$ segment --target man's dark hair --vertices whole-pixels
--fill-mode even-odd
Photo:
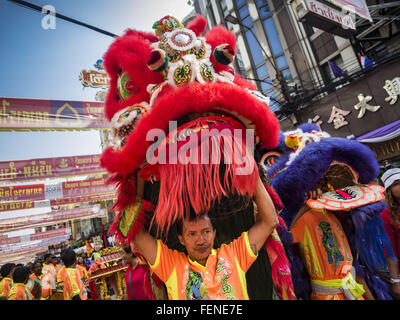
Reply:
[[[8,263],[4,264],[1,268],[0,271],[2,278],[4,278],[8,276],[13,268],[15,267],[15,264],[13,263]]]
[[[132,251],[131,247],[128,245],[129,246],[124,246],[123,249],[125,253],[132,255],[132,257],[136,257],[136,256]]]
[[[213,229],[215,229],[213,222],[213,219],[209,216],[205,214],[197,215],[191,214],[188,216],[188,220],[189,222],[196,221],[203,218],[207,217],[209,218]],[[180,220],[176,222],[176,226],[178,235],[182,235],[183,229],[183,220]]]
[[[66,249],[62,252],[61,257],[63,262],[66,267],[70,267],[71,266],[75,263],[76,259],[76,254],[74,250],[70,248],[67,248],[69,249]]]
[[[49,259],[52,255],[50,253],[46,253],[48,254],[45,254],[43,260],[45,261]]]
[[[16,283],[25,283],[25,281],[29,278],[30,272],[30,268],[25,266],[19,266],[15,268],[13,275],[13,282]]]

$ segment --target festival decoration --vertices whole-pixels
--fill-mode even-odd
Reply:
[[[108,287],[112,286],[116,294],[115,300],[122,300],[126,290],[124,276],[124,272],[128,266],[123,264],[122,263],[122,249],[119,247],[109,247],[99,251],[101,266],[96,270],[88,274],[89,281],[94,280],[95,286],[91,288],[95,290],[94,297],[98,296],[98,300],[110,300],[111,298]]]

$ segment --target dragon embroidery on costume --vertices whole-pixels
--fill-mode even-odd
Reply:
[[[327,254],[328,260],[328,264],[332,264],[334,261],[335,267],[337,267],[337,263],[344,260],[343,256],[337,246],[337,241],[335,236],[332,232],[331,227],[329,222],[325,222],[323,221],[319,223],[319,227],[320,227],[323,233],[322,241],[323,247],[324,247]]]

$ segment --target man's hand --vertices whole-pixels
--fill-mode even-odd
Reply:
[[[309,191],[308,196],[311,199],[315,200],[319,198],[321,198],[321,197],[323,193],[321,189],[319,187],[317,190],[313,190]]]
[[[157,255],[157,240],[152,236],[148,233],[142,229],[142,230],[138,231],[133,240],[133,242],[138,251],[144,256],[148,263],[152,265],[155,263]]]

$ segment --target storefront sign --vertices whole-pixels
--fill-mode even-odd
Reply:
[[[332,21],[339,24],[345,28],[356,30],[356,25],[351,16],[337,10],[322,3],[315,0],[306,0],[307,6],[309,10],[316,14]]]
[[[398,98],[400,95],[400,77],[395,77],[394,79],[385,81],[385,86],[383,86],[389,96],[385,98],[385,101],[389,102],[390,104],[394,104],[397,102]]]
[[[11,202],[27,200],[41,200],[45,199],[45,188],[44,184],[36,184],[34,185],[24,185],[14,186],[0,187],[0,202]]]
[[[373,150],[378,161],[379,161],[391,158],[400,155],[400,137],[384,142],[380,143],[368,143],[367,145]]]
[[[25,99],[10,98],[0,97],[0,129],[56,129],[109,129],[110,127],[108,122],[103,115],[104,103],[96,102],[67,101],[59,100],[47,100]]]
[[[4,219],[0,219],[0,232],[6,232],[29,228],[35,228],[41,226],[56,224],[78,219],[84,219],[98,217],[104,217],[105,212],[101,210],[98,210],[98,206],[85,206],[83,207],[65,210],[59,210],[48,213],[35,215]]]
[[[372,22],[373,21],[370,15],[369,9],[367,4],[365,0],[326,0],[341,8],[348,11],[353,12],[363,18],[368,20]]]
[[[72,204],[77,204],[87,202],[95,202],[99,201],[112,200],[117,199],[114,190],[113,192],[104,194],[94,195],[81,196],[69,198],[60,198],[51,200],[33,201],[11,202],[0,202],[0,212],[9,211],[22,210],[27,209],[49,207],[56,207],[61,205]]]
[[[379,111],[378,110],[382,107],[380,106],[372,106],[367,103],[371,100],[372,100],[372,96],[367,96],[365,97],[361,92],[358,96],[359,103],[358,103],[353,107],[357,110],[361,110],[360,111],[358,115],[358,118],[362,118],[365,114],[366,110],[373,112]]]
[[[20,181],[50,178],[75,176],[76,175],[86,175],[96,173],[106,172],[99,164],[100,154],[95,155],[65,157],[49,158],[25,160],[11,161],[0,162],[0,181]]]
[[[33,201],[36,200],[50,200],[68,198],[72,198],[95,195],[107,194],[115,192],[115,187],[113,184],[109,185],[106,184],[106,178],[97,178],[99,179],[94,179],[75,181],[68,181],[50,185],[39,184],[35,185],[21,185],[4,187],[0,187],[0,204],[4,206],[4,202],[17,202],[27,200]]]
[[[348,123],[345,119],[345,115],[346,116],[352,111],[348,111],[342,110],[334,106],[333,105],[330,117],[328,121],[328,123],[332,123],[333,122],[335,130],[336,129],[338,129],[343,126],[348,125]]]
[[[23,242],[35,241],[40,240],[52,238],[71,234],[71,229],[69,228],[59,228],[61,229],[57,229],[49,231],[31,234],[26,236],[10,237],[0,239],[0,246],[15,244]]]
[[[56,238],[47,239],[37,242],[23,243],[18,245],[6,246],[0,246],[0,256],[2,256],[12,254],[29,251],[33,251],[37,250],[37,247],[46,246],[63,242],[69,239],[69,234],[68,236],[64,235],[65,236],[54,237]]]

